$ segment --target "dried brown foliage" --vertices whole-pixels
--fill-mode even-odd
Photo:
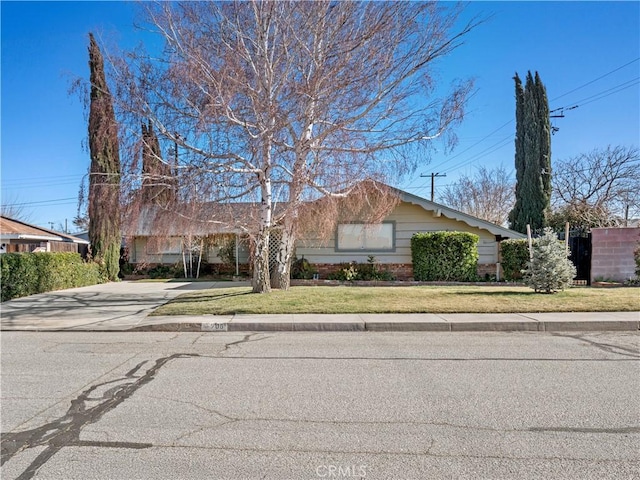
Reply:
[[[148,118],[162,144],[178,147],[176,213],[182,215],[186,204],[198,208],[211,202],[227,203],[248,202],[255,206],[244,225],[254,244],[254,291],[269,291],[268,251],[270,233],[277,227],[281,233],[275,287],[288,287],[288,271],[302,213],[309,203],[323,197],[342,198],[364,180],[374,178],[389,181],[415,169],[433,139],[442,137],[448,145],[455,140],[450,128],[462,119],[464,102],[470,90],[470,82],[456,82],[447,93],[436,95],[436,61],[452,52],[476,23],[459,23],[460,8],[434,2],[353,2],[231,1],[144,4],[148,21],[165,42],[162,55],[133,50],[114,62],[122,114],[133,126]],[[326,209],[321,224],[336,222],[334,207]],[[131,161],[133,179],[140,171]],[[138,190],[140,182],[132,181],[131,192]]]

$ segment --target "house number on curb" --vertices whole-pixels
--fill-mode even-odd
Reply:
[[[228,329],[228,324],[226,323],[214,323],[210,322],[208,323],[202,323],[201,326],[201,331],[227,331]]]

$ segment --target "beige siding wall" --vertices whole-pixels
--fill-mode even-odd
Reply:
[[[154,264],[171,264],[182,263],[182,253],[166,253],[162,254],[150,252],[148,238],[144,237],[136,237],[134,241],[129,253],[131,263]],[[205,252],[203,256],[203,261],[214,264],[221,264],[222,262],[218,255],[219,247],[210,247]],[[238,250],[238,259],[241,264],[249,262],[249,250],[247,244],[241,241]]]
[[[329,263],[334,264],[353,261],[366,262],[368,255],[373,254],[379,263],[411,264],[411,254],[410,241],[413,234],[417,232],[448,231],[461,231],[477,234],[480,238],[478,246],[479,256],[479,264],[489,264],[498,262],[498,245],[493,234],[487,231],[472,227],[463,222],[449,219],[443,216],[435,217],[433,213],[425,210],[419,206],[408,203],[402,202],[386,220],[395,222],[395,233],[396,247],[394,252],[337,252],[335,248],[335,237],[323,242],[317,239],[313,240],[299,241],[296,247],[296,254],[298,258],[303,257],[312,263]]]

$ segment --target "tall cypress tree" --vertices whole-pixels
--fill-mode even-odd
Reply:
[[[142,200],[147,204],[154,203],[166,207],[175,200],[176,194],[176,180],[169,165],[163,161],[159,141],[150,120],[146,126],[143,121],[141,126],[142,130],[142,173],[143,177],[142,184]]]
[[[544,194],[546,199],[545,214],[549,208],[550,202],[552,185],[551,184],[551,126],[549,106],[546,90],[539,76],[538,71],[535,74],[535,90],[537,99],[537,103],[539,127],[538,127],[540,151],[540,165]]]
[[[89,33],[89,57],[90,79],[91,85],[89,123],[88,127],[89,147],[91,158],[88,207],[89,221],[89,238],[94,259],[104,265],[108,278],[113,281],[118,278],[121,241],[120,220],[120,166],[117,124],[110,92],[106,82],[103,58],[99,48],[92,34]]]
[[[515,148],[516,186],[516,201],[514,207],[509,216],[511,228],[521,232],[525,232],[528,223],[534,231],[545,226],[546,213],[549,208],[551,188],[549,107],[545,89],[537,73],[535,79],[529,71],[524,88],[517,74],[514,78],[516,86],[516,133]]]

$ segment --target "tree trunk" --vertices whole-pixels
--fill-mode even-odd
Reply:
[[[281,233],[280,240],[278,244],[278,251],[276,257],[276,266],[273,277],[271,279],[271,286],[275,289],[288,290],[290,286],[290,276],[292,259],[294,252],[294,247],[295,237],[291,223],[287,218],[285,221],[285,225]]]
[[[255,251],[253,261],[253,279],[252,281],[253,293],[268,293],[271,291],[269,267],[269,229],[265,228],[262,228],[257,237],[255,243]]]

